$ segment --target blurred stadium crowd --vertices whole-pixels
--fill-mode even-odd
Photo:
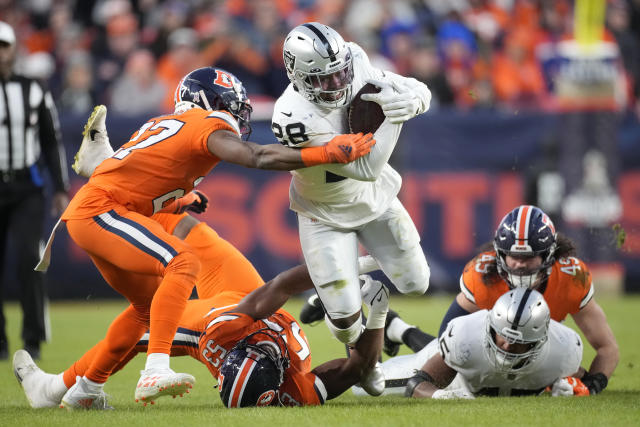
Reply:
[[[104,103],[114,112],[128,115],[173,110],[173,90],[182,76],[196,67],[215,64],[232,72],[243,81],[254,103],[276,99],[288,83],[281,55],[283,39],[289,29],[305,21],[326,23],[365,49],[375,65],[414,77],[428,84],[435,96],[431,107],[536,109],[553,110],[554,77],[558,67],[558,43],[573,32],[573,1],[565,0],[321,0],[0,0],[0,18],[13,26],[20,41],[19,70],[46,80],[62,113],[85,113],[98,103]],[[617,110],[640,111],[640,0],[608,0],[607,5],[605,38],[618,46]]]

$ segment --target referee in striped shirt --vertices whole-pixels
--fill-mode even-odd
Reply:
[[[39,252],[42,239],[45,204],[42,176],[38,166],[43,163],[48,167],[55,193],[52,198],[52,214],[57,216],[62,213],[68,202],[68,180],[66,160],[60,139],[58,117],[50,94],[38,81],[13,73],[13,66],[16,55],[16,38],[12,27],[0,20],[0,238],[0,281],[6,267],[17,268],[16,274],[20,287],[20,301],[23,313],[22,336],[25,349],[36,359],[40,357],[40,343],[48,338],[47,299],[43,273],[33,271],[39,259]],[[8,345],[0,290],[0,359],[8,359]],[[6,255],[8,241],[12,241],[17,264],[8,266]]]

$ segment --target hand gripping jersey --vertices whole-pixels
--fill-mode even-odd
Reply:
[[[520,370],[508,373],[498,369],[489,355],[490,348],[485,340],[488,310],[480,310],[471,314],[453,319],[438,340],[433,340],[418,353],[393,357],[382,364],[386,382],[384,394],[403,394],[408,379],[414,375],[415,370],[421,369],[430,358],[440,352],[446,364],[459,373],[445,390],[465,390],[476,395],[497,396],[513,396],[539,394],[545,387],[551,385],[556,379],[572,375],[578,371],[582,359],[583,347],[580,337],[575,331],[553,320],[550,321],[548,338],[537,358]],[[356,394],[364,395],[360,390],[355,389]]]
[[[551,267],[552,271],[546,283],[536,289],[542,293],[549,307],[552,320],[563,321],[568,314],[575,314],[587,304],[593,296],[594,290],[590,272],[582,261],[575,257],[559,258]],[[489,277],[486,273],[489,265],[495,262],[496,253],[492,250],[478,255],[467,264],[460,279],[460,288],[465,297],[482,309],[491,309],[498,298],[509,290],[506,281],[496,274]]]
[[[225,112],[215,111],[211,112],[198,108],[194,108],[183,113],[156,117],[147,122],[118,150],[96,168],[88,183],[81,188],[71,202],[63,215],[62,220],[90,218],[120,206],[147,216],[151,216],[176,199],[191,191],[212,169],[220,161],[207,149],[207,141],[210,134],[218,130],[228,130],[240,135],[237,123],[233,117]]]
[[[245,314],[233,311],[240,299],[237,292],[224,292],[214,297],[204,300],[190,300],[180,322],[178,331],[172,344],[171,356],[189,355],[206,365],[213,377],[218,378],[219,369],[226,354],[242,339],[254,331],[267,327],[281,334],[287,344],[290,358],[290,365],[284,375],[284,381],[280,389],[280,399],[286,406],[316,405],[324,403],[327,395],[324,385],[318,377],[311,372],[311,359],[310,348],[305,335],[300,326],[291,315],[282,309],[265,319],[255,320]],[[149,337],[146,333],[135,349],[139,352],[144,351]]]
[[[401,179],[397,172],[387,163],[399,136],[402,125],[391,124],[386,119],[374,135],[377,142],[370,154],[348,164],[321,165],[290,171],[293,176],[290,188],[290,202],[292,210],[326,224],[346,228],[352,228],[368,222],[385,212],[398,193],[401,185]],[[348,133],[347,106],[332,109],[321,107],[306,99],[290,84],[275,104],[272,120],[272,129],[277,139],[285,145],[295,147],[324,145],[337,135]],[[355,43],[347,43],[353,54],[353,93],[357,92],[370,78],[417,87],[415,92],[421,94],[423,84],[411,79],[374,68],[363,50]]]

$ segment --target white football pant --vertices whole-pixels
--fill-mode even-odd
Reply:
[[[358,275],[358,241],[376,259],[382,270],[401,293],[421,295],[428,289],[430,271],[425,256],[420,245],[420,237],[410,217],[396,197],[387,211],[371,222],[354,229],[341,229],[332,227],[298,214],[300,240],[306,264],[317,292],[329,316],[333,319],[338,319],[348,317],[360,311],[362,305]]]

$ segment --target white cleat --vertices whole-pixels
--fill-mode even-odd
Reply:
[[[362,388],[366,393],[372,396],[380,396],[384,392],[385,388],[385,377],[380,363],[376,361],[376,364],[373,369],[363,375],[358,386]]]
[[[114,152],[110,144],[105,123],[107,110],[105,105],[99,105],[94,108],[83,130],[83,139],[80,148],[74,157],[74,163],[72,167],[75,172],[84,177],[90,177],[97,166],[105,159],[112,156]]]
[[[135,392],[135,402],[141,402],[145,406],[149,403],[153,405],[158,398],[165,395],[170,395],[174,398],[178,396],[182,397],[184,393],[189,393],[195,382],[195,378],[192,375],[183,373],[176,373],[167,367],[166,369],[156,369],[142,370]]]
[[[76,378],[76,382],[66,393],[62,398],[60,407],[71,411],[74,410],[112,410],[114,408],[108,404],[108,396],[102,389],[97,392],[89,390],[89,386],[82,377],[78,376]]]
[[[60,403],[60,398],[57,399],[47,395],[48,385],[57,375],[45,373],[35,363],[28,352],[24,350],[19,350],[14,353],[13,360],[13,371],[18,381],[21,385],[32,408],[41,408],[58,407]]]

